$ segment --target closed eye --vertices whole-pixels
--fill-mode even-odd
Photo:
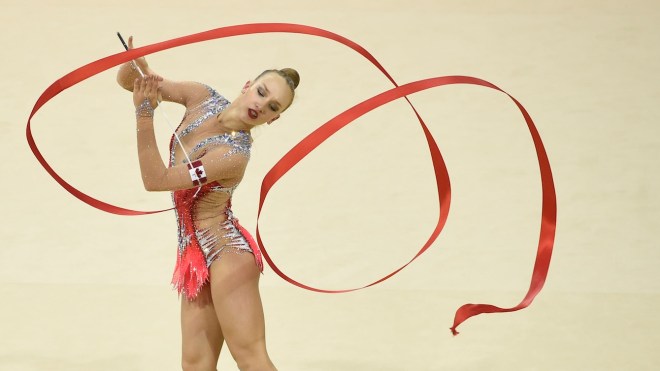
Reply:
[[[276,112],[280,109],[281,105],[276,99],[273,99],[273,104],[269,105],[270,109],[274,112]],[[259,86],[258,90],[259,90],[259,94],[262,96],[264,96],[264,92],[261,90],[260,89],[264,89],[266,94],[270,94],[270,92],[267,86],[264,84],[263,86]]]

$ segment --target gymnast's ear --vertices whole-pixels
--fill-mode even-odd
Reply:
[[[245,93],[250,86],[251,85],[251,81],[249,79],[244,85],[242,89],[242,93]]]

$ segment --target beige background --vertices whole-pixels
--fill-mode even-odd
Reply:
[[[558,198],[558,228],[554,255],[546,287],[530,308],[516,313],[478,316],[462,325],[458,338],[449,333],[455,309],[467,302],[512,306],[520,301],[528,288],[540,224],[540,182],[531,139],[515,106],[501,93],[469,86],[443,87],[411,96],[438,141],[452,177],[453,202],[447,227],[431,250],[393,279],[373,288],[343,295],[315,294],[290,286],[267,268],[262,280],[270,355],[281,370],[654,370],[659,362],[660,249],[655,239],[660,220],[659,129],[660,4],[654,1],[345,1],[105,1],[59,0],[37,2],[0,0],[3,50],[0,128],[4,147],[0,263],[0,370],[179,370],[178,298],[168,285],[175,256],[175,231],[172,213],[141,217],[120,217],[100,212],[74,199],[48,176],[31,154],[25,140],[25,122],[37,98],[50,83],[79,66],[122,50],[114,32],[136,35],[136,43],[142,45],[228,25],[256,22],[295,22],[325,28],[357,41],[371,51],[400,83],[451,74],[473,75],[493,82],[519,99],[532,115],[545,143],[554,172]],[[325,288],[344,288],[367,284],[411,258],[431,231],[436,212],[431,170],[421,132],[408,108],[399,101],[370,113],[328,141],[272,190],[260,223],[267,247],[282,269],[300,281]],[[390,87],[386,80],[355,53],[331,41],[297,35],[241,36],[180,48],[148,57],[153,67],[168,78],[205,81],[232,99],[244,82],[265,68],[292,66],[303,76],[294,106],[276,125],[258,130],[249,172],[234,198],[235,210],[244,225],[254,232],[260,181],[267,170],[297,141],[342,110]],[[141,187],[135,151],[131,98],[114,83],[114,68],[55,97],[33,120],[34,136],[47,159],[66,180],[93,196],[133,209],[168,208],[170,195],[147,193]],[[225,348],[218,369],[237,369]],[[162,148],[166,147],[168,128],[161,115],[158,122]],[[171,105],[163,107],[175,125],[182,110]]]

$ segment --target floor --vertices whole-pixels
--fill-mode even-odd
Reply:
[[[24,130],[35,102],[49,85],[75,68],[123,50],[114,33],[133,35],[140,46],[229,25],[265,22],[298,23],[329,30],[357,42],[374,55],[400,84],[437,76],[466,75],[488,80],[518,99],[532,115],[547,151],[556,187],[558,215],[554,250],[546,285],[529,308],[514,313],[478,315],[461,325],[455,338],[449,330],[456,309],[467,302],[512,307],[521,302],[529,286],[541,224],[541,183],[533,145],[523,118],[505,94],[463,84],[428,90],[409,96],[438,142],[451,177],[452,203],[446,227],[429,250],[397,275],[375,287],[344,294],[318,294],[287,284],[267,266],[261,280],[270,355],[280,370],[655,370],[660,361],[657,345],[660,341],[660,247],[656,239],[660,224],[660,105],[660,4],[653,1],[434,1],[428,0],[231,2],[202,0],[192,3],[118,0],[95,5],[90,1],[66,0],[41,4],[1,0],[3,58],[0,126],[7,159],[0,164],[3,193],[0,259],[0,370],[180,370],[179,299],[169,286],[176,244],[174,217],[170,212],[134,218],[103,213],[77,200],[51,179],[29,151]],[[423,134],[408,106],[400,99],[364,115],[314,151],[272,189],[258,222],[265,246],[279,267],[293,278],[312,286],[336,290],[366,285],[410,261],[432,232],[439,212],[432,170]],[[190,45],[147,56],[152,68],[171,79],[204,81],[232,99],[247,81],[266,68],[295,67],[302,77],[293,106],[272,126],[257,129],[249,170],[234,197],[234,210],[248,230],[255,231],[260,185],[265,173],[295,144],[319,126],[354,105],[393,86],[360,55],[333,41],[302,35],[262,33]],[[62,92],[39,111],[31,122],[34,139],[50,165],[71,185],[103,201],[137,210],[161,210],[171,205],[168,193],[149,193],[143,190],[136,155],[131,97],[115,84],[115,67]],[[176,126],[183,111],[177,106],[162,105],[169,118],[157,117],[158,137],[164,154],[169,136],[168,121]],[[237,370],[228,350],[223,349],[218,370]]]

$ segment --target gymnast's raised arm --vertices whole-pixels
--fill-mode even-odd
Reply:
[[[162,78],[159,82],[158,88],[159,94],[158,100],[178,103],[187,107],[191,107],[205,99],[208,94],[208,90],[203,85],[193,82],[177,82]],[[144,75],[149,75],[154,76],[158,74],[149,66],[144,56],[134,61],[135,65],[129,62],[123,64],[120,68],[117,74],[117,81],[120,86],[125,89],[132,92],[135,79],[140,77],[140,73],[135,66],[139,68]],[[133,50],[133,38],[131,35],[128,40],[128,48]]]

